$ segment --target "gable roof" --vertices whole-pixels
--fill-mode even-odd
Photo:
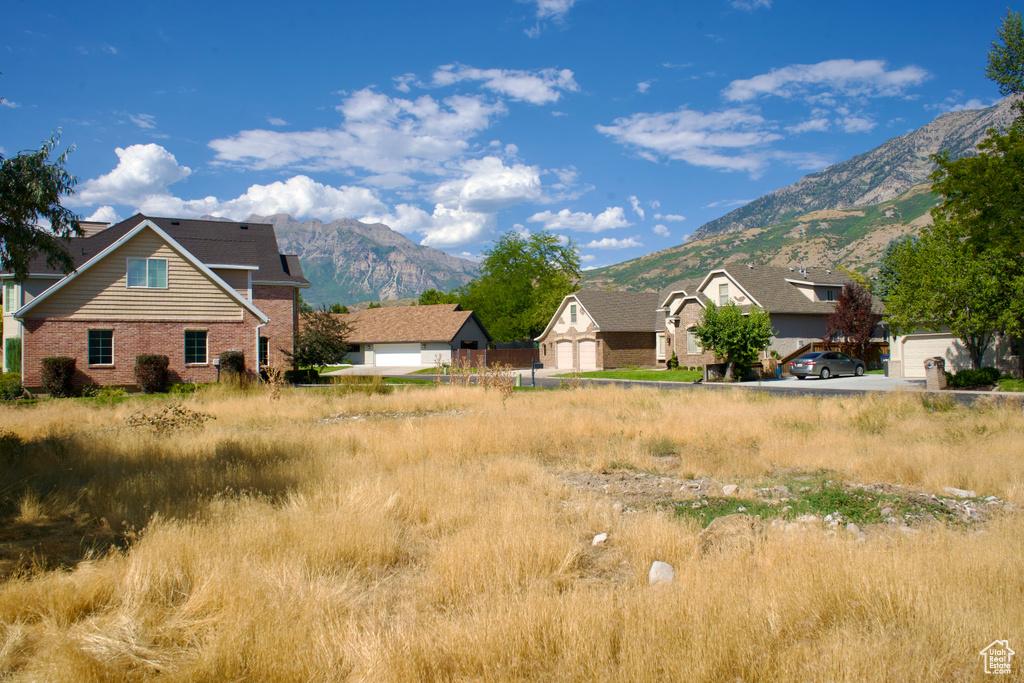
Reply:
[[[15,319],[20,319],[34,307],[65,287],[79,276],[101,261],[140,232],[146,229],[152,230],[175,251],[210,279],[230,297],[264,323],[269,321],[268,317],[212,271],[196,257],[149,219],[144,219],[138,225],[122,234],[120,238],[110,243],[102,250],[87,261],[77,266],[75,271],[59,281],[14,313]]]
[[[492,339],[473,311],[464,311],[457,303],[420,306],[398,306],[369,309],[352,313],[335,315],[352,326],[346,341],[352,343],[451,342],[470,320],[475,321],[489,341]]]
[[[657,310],[661,302],[660,292],[638,292],[594,289],[577,290],[573,295],[585,308],[599,329],[606,332],[627,331],[658,331],[664,329],[664,318],[658,314]]]
[[[820,268],[807,268],[802,271],[781,267],[755,265],[751,267],[741,264],[711,271],[701,284],[703,286],[715,274],[724,273],[753,299],[755,303],[773,314],[789,313],[802,314],[831,314],[835,307],[834,302],[822,301],[811,301],[798,288],[797,284],[840,287],[855,282],[847,275],[839,271],[830,271]]]
[[[244,267],[253,271],[254,284],[279,284],[305,288],[311,285],[304,277],[297,257],[280,253],[273,225],[262,223],[243,223],[219,220],[148,217],[142,214],[137,214],[90,236],[65,240],[64,245],[71,256],[76,269],[89,262],[142,223],[148,221],[204,265]],[[49,275],[62,275],[47,266],[45,257],[38,255],[30,261],[29,271],[34,277]]]

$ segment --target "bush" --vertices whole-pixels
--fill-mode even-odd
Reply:
[[[318,384],[322,383],[318,370],[311,368],[296,370],[289,370],[284,373],[284,380],[291,384]]]
[[[168,384],[168,376],[169,358],[165,355],[137,355],[134,369],[134,373],[137,385],[141,388],[144,393],[162,393],[166,391]]]
[[[679,364],[677,355],[675,351],[673,351],[671,357],[668,361],[666,365],[669,370],[679,369]]]
[[[243,351],[227,351],[220,354],[219,360],[221,372],[226,374],[227,378],[234,379],[242,375],[245,371],[245,359]]]
[[[961,388],[989,385],[993,385],[997,383],[1001,375],[998,369],[991,367],[986,367],[978,370],[968,369],[962,370],[956,373],[946,373],[948,387]]]
[[[68,397],[72,395],[72,380],[76,367],[76,359],[64,356],[42,358],[41,364],[42,389],[52,397]]]
[[[5,340],[4,368],[0,368],[0,373],[5,369],[9,372],[14,373],[20,373],[21,369],[21,357],[22,343],[20,338],[10,338]]]
[[[176,383],[170,386],[168,392],[173,395],[190,395],[194,394],[199,390],[200,386],[198,383],[188,382]]]
[[[21,376],[17,373],[0,374],[0,400],[13,400],[22,397],[25,392],[21,383]]]

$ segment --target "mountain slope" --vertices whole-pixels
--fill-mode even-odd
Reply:
[[[314,285],[302,293],[303,299],[313,305],[338,302],[346,304],[372,300],[390,300],[418,296],[423,290],[433,288],[446,291],[464,284],[478,275],[478,264],[415,243],[383,224],[367,224],[347,219],[336,220],[326,224],[318,220],[300,221],[284,214],[265,217],[253,216],[248,220],[274,223],[281,252],[298,254],[306,278]]]
[[[945,113],[921,128],[890,140],[867,152],[804,177],[794,184],[772,192],[702,226],[691,235],[690,240],[698,240],[721,234],[772,225],[811,211],[877,205],[896,198],[914,186],[925,182],[936,167],[928,156],[948,149],[954,159],[974,152],[989,128],[1003,128],[1012,121],[1011,98],[989,108]]]

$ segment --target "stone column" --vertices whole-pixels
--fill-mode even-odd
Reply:
[[[946,361],[941,357],[933,357],[925,360],[925,372],[927,389],[931,391],[937,391],[947,388],[947,383],[944,366]]]

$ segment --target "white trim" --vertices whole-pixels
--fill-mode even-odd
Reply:
[[[87,331],[87,347],[86,352],[87,368],[91,368],[95,367],[102,368],[109,368],[115,366],[115,356],[114,351],[115,347],[114,340],[116,330],[109,328],[89,328]],[[94,364],[89,361],[90,350],[89,345],[89,334],[93,332],[109,332],[111,333],[111,363],[98,363]]]
[[[29,273],[25,278],[26,280],[34,278],[43,279],[62,279],[66,276],[52,273]],[[14,273],[7,273],[5,274],[0,274],[0,280],[10,279],[14,279]]]
[[[169,272],[168,259],[159,257],[147,257],[143,258],[133,257],[126,257],[126,289],[145,289],[168,290],[170,281]],[[146,284],[133,286],[128,283],[128,275],[129,265],[131,261],[145,261],[146,265]],[[149,286],[149,261],[164,261],[165,286],[161,287],[153,287]]]
[[[211,269],[242,270],[255,271],[260,270],[258,266],[239,265],[227,264],[214,264],[205,264]]]
[[[269,322],[269,318],[241,295],[169,235],[150,220],[146,219],[119,239],[67,276],[47,289],[32,301],[14,313],[14,317],[20,321],[24,315],[39,303],[58,291],[125,243],[147,227],[153,230],[175,251],[220,287],[233,299],[264,323]]]
[[[185,367],[197,367],[210,365],[209,343],[209,328],[199,329],[191,329],[185,328],[183,331],[183,352],[187,353],[187,334],[190,332],[196,333],[201,331],[204,335],[205,349],[205,361],[189,363],[186,358],[183,358]]]
[[[842,283],[826,283],[788,278],[784,278],[785,281],[796,285],[808,285],[816,287],[837,287],[841,288],[846,285]]]
[[[555,322],[560,316],[570,298],[574,299],[595,326],[593,332],[600,332],[600,327],[596,319],[589,312],[579,299],[576,296],[576,292],[565,296],[555,313],[549,321],[547,326],[540,336],[536,337],[533,341],[539,341],[549,333]]]
[[[247,275],[247,282],[248,299],[251,303],[253,299],[253,283],[252,272],[250,271]]]
[[[3,304],[2,313],[14,315],[22,305],[21,303],[23,296],[21,281],[13,280],[8,282],[4,282],[3,291]],[[11,308],[9,298],[15,300],[16,308]],[[10,290],[10,297],[7,295]]]
[[[661,308],[666,308],[669,304],[672,298],[678,294],[682,294],[684,297],[689,296],[685,290],[679,289],[681,290],[674,290],[669,293],[666,298],[661,304]]]
[[[765,309],[748,291],[747,292],[725,268],[710,271],[708,274],[696,289],[699,292],[703,292],[704,287],[715,274],[718,273],[725,275],[752,303],[760,308]]]
[[[292,281],[260,281],[254,280],[252,284],[257,285],[282,286],[289,286],[301,289],[307,289],[311,287],[311,283],[304,284]]]

